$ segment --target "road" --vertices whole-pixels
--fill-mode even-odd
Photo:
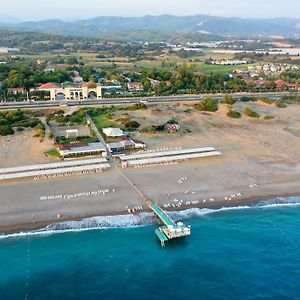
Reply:
[[[107,157],[111,157],[111,154],[106,143],[104,139],[100,133],[92,120],[90,116],[86,113],[86,119],[89,124],[90,124],[91,128],[95,134],[100,143],[102,143],[106,150]]]
[[[133,104],[142,102],[147,103],[155,103],[188,102],[196,102],[200,100],[204,99],[208,97],[212,97],[218,100],[222,99],[224,96],[224,94],[202,94],[198,95],[169,96],[155,97],[144,97],[122,98],[108,98],[88,100],[72,101],[73,100],[63,101],[38,101],[8,102],[0,102],[0,110],[30,109],[40,109],[59,108],[67,106],[76,106],[81,107],[103,105],[116,105]],[[296,92],[292,93],[288,92],[277,92],[275,93],[236,93],[231,95],[235,98],[240,98],[241,96],[258,97],[263,97],[275,99],[279,99],[283,96],[288,95],[300,96],[300,92]]]

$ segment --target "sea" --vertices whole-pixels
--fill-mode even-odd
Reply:
[[[88,219],[78,222],[69,222],[53,225],[38,231],[4,236],[0,236],[0,299],[124,299],[181,299],[300,299],[300,196],[291,198],[278,198],[261,202],[253,206],[226,208],[216,210],[202,209],[192,209],[170,214],[177,221],[181,221],[192,226],[192,235],[183,239],[167,243],[166,247],[161,246],[154,233],[158,225],[154,217],[148,213],[132,216],[101,217]]]

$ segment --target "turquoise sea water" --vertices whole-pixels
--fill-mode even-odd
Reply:
[[[29,235],[0,239],[0,299],[156,299],[300,299],[300,206],[269,206],[268,202],[267,206],[227,210],[213,212],[197,210],[176,215],[192,226],[192,236],[184,240],[169,244],[162,249],[153,232],[157,225],[150,225],[125,228],[106,229],[39,235]],[[300,198],[294,198],[292,202],[300,202]],[[187,215],[192,218],[186,219]]]

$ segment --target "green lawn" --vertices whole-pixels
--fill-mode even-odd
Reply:
[[[226,74],[224,73],[231,73],[235,70],[240,69],[246,69],[248,66],[252,66],[250,64],[244,65],[229,66],[219,65],[213,65],[201,64],[197,64],[197,69],[205,73],[210,73],[210,72]]]
[[[97,138],[96,137],[82,136],[84,137],[71,138],[67,138],[69,139],[65,138],[60,140],[60,144],[69,144],[74,142],[78,142],[85,143],[85,144],[98,142]]]
[[[118,125],[113,122],[106,114],[101,114],[100,116],[94,117],[92,118],[94,123],[98,129],[99,130],[103,129],[101,128],[114,127],[118,127]]]
[[[46,156],[51,156],[61,158],[61,157],[59,153],[56,149],[51,149],[53,150],[50,150],[44,153]]]

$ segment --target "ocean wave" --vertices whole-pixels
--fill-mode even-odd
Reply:
[[[134,215],[99,216],[84,219],[80,221],[67,221],[49,225],[42,229],[34,231],[17,233],[15,234],[0,235],[0,239],[17,238],[26,238],[32,236],[46,236],[56,234],[71,232],[80,232],[90,230],[94,230],[116,228],[130,228],[155,224],[157,223],[157,219],[153,213],[146,213],[145,212]],[[300,206],[300,197],[281,198],[279,197],[265,201],[261,201],[253,205],[247,206],[225,207],[217,209],[197,208],[192,208],[180,211],[167,212],[175,222],[188,220],[194,218],[202,217],[206,215],[235,210],[254,209],[265,209],[290,206]]]
[[[50,230],[52,231],[59,230],[82,229],[88,229],[92,228],[95,229],[99,228],[103,229],[112,228],[116,228],[133,227],[145,225],[150,225],[155,223],[155,216],[151,213],[141,213],[134,215],[127,215],[105,216],[93,217],[84,219],[80,221],[71,221],[63,222],[55,224],[52,224],[46,227],[46,230]]]
[[[79,221],[70,221],[55,223],[51,224],[44,228],[37,230],[27,232],[23,232],[3,235],[0,235],[0,239],[17,238],[26,238],[32,236],[46,236],[56,234],[71,232],[79,232],[91,230],[107,229],[112,228],[130,228],[149,225],[156,223],[156,219],[153,213],[142,213],[134,215],[124,215],[106,216],[102,216],[87,218],[83,219]]]
[[[285,198],[281,197],[277,197],[270,200],[267,200],[261,201],[254,205],[254,207],[261,207],[266,208],[270,207],[283,206],[291,206],[300,205],[300,197],[291,197]]]

